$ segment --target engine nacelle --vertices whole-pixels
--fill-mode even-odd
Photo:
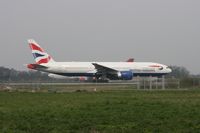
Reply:
[[[121,71],[117,73],[118,78],[124,80],[132,80],[133,76],[133,75],[132,71]]]

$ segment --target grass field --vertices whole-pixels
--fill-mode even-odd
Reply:
[[[0,132],[4,133],[59,133],[66,132],[105,133],[110,133],[145,132],[190,132],[194,133],[200,131],[200,91],[198,90],[185,91],[181,90],[175,91],[138,91],[114,91],[92,92],[53,93],[43,93],[7,92],[0,92]]]

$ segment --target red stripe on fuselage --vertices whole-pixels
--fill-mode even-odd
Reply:
[[[36,45],[32,43],[30,43],[30,48],[33,50],[37,50],[41,52],[44,52],[44,50]]]

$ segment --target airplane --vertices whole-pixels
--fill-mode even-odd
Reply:
[[[32,39],[28,39],[28,43],[31,49],[34,59],[36,63],[27,65],[27,68],[49,73],[50,74],[63,76],[74,77],[93,77],[99,79],[120,80],[131,80],[136,76],[150,76],[154,77],[165,75],[172,72],[172,70],[167,66],[159,63],[147,62],[94,62],[58,62],[54,61],[52,57],[47,53],[44,50],[37,42]]]

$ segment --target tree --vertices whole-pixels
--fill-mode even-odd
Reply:
[[[181,78],[186,78],[190,77],[190,73],[185,67],[175,66],[171,66],[169,67],[173,70],[172,71],[169,75],[168,73],[168,77]]]
[[[10,69],[4,67],[0,67],[0,81],[8,81],[10,77]]]
[[[14,69],[4,68],[6,67],[0,67],[0,82],[34,82],[39,80],[43,81],[47,81],[51,80],[46,73],[42,73],[37,71],[18,71]]]

